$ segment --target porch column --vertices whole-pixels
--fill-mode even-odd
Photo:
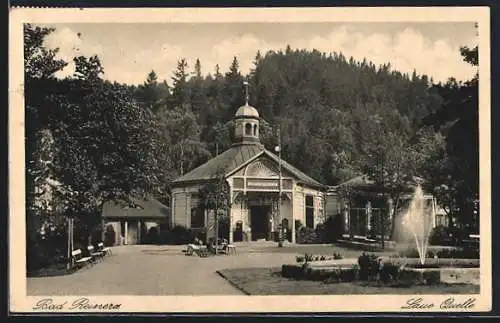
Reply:
[[[229,243],[233,243],[234,239],[233,236],[232,217],[233,216],[232,213],[233,208],[232,205],[234,204],[233,197],[233,191],[234,190],[230,189],[229,194],[229,199],[231,203],[230,203],[228,215],[228,219],[229,235]]]
[[[290,200],[291,206],[292,220],[291,222],[292,231],[291,233],[292,237],[291,241],[293,245],[294,244],[296,243],[296,236],[295,220],[294,199],[294,193],[292,190],[291,197],[291,202]]]
[[[343,210],[344,218],[344,232],[350,235],[350,226],[351,222],[349,208],[348,204],[344,204]]]
[[[124,237],[124,244],[127,245],[128,243],[128,221],[125,221],[125,226],[124,230],[125,228]]]
[[[137,233],[138,237],[137,237],[139,245],[142,241],[141,240],[142,231],[141,230],[141,224],[142,220],[138,220],[138,229]]]
[[[206,229],[205,239],[205,243],[208,244],[209,240],[209,224],[208,220],[209,212],[207,209],[204,209],[204,226]]]
[[[392,198],[388,198],[387,204],[388,206],[388,223],[385,223],[385,227],[383,229],[384,234],[385,234],[387,226],[392,226],[392,221],[394,220],[393,207],[393,202]]]
[[[104,242],[105,238],[105,231],[106,231],[104,218],[102,216],[101,221],[101,241]]]
[[[366,208],[366,215],[367,222],[366,224],[367,234],[368,236],[371,229],[372,210],[371,207],[371,201],[367,201],[365,208]]]
[[[435,228],[437,226],[436,211],[436,200],[433,195],[432,198],[432,221],[433,225],[432,228]]]

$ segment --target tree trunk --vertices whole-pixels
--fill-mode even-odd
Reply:
[[[450,230],[453,226],[453,212],[452,214],[451,212],[447,214],[448,220],[448,228],[450,228]]]
[[[381,248],[384,249],[385,249],[385,216],[386,218],[387,214],[381,214],[380,219],[380,228],[381,244]]]

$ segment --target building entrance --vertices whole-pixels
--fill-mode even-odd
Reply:
[[[261,205],[257,206],[250,206],[251,228],[251,232],[252,240],[254,241],[262,239],[268,239],[270,232],[270,223],[269,219],[271,212],[271,206],[265,205]]]

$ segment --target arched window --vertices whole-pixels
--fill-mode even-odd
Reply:
[[[257,136],[257,126],[258,125],[254,124],[253,129],[253,134],[256,138]]]
[[[245,126],[245,135],[251,135],[252,133],[252,125],[250,123],[246,123]]]

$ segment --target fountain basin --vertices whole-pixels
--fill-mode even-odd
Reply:
[[[390,257],[382,257],[382,263],[392,264],[397,265],[404,265],[405,267],[422,268],[440,268],[444,267],[463,268],[478,268],[480,264],[480,259],[465,259],[443,258],[426,258],[424,264],[422,264],[419,258]]]
[[[408,267],[401,271],[399,278],[401,282],[405,282],[413,284],[417,283],[426,285],[443,283],[444,284],[469,284],[480,285],[480,268],[457,268],[451,267],[429,268],[416,268]]]
[[[448,258],[440,259],[426,259],[426,263],[422,265],[419,258],[393,258],[383,257],[380,258],[382,266],[390,266],[396,269],[397,273],[390,269],[386,272],[382,267],[380,273],[380,279],[384,279],[389,274],[395,282],[405,285],[459,284],[474,284],[479,285],[480,279],[479,259],[452,259]],[[356,259],[348,259],[307,262],[308,263],[283,264],[281,272],[283,277],[308,280],[323,281],[349,282],[359,279],[359,266]]]

